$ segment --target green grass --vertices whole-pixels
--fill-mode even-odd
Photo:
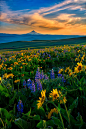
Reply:
[[[0,46],[0,50],[5,50],[3,49],[7,50],[16,51],[23,49],[31,48],[32,49],[38,49],[48,47],[50,47],[62,45],[67,45],[80,44],[84,44],[82,45],[86,44],[86,37],[82,37],[78,38],[74,38],[68,39],[54,40],[41,40],[27,41],[20,41],[5,43],[1,43]]]

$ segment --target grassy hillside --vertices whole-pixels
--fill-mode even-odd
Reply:
[[[86,37],[80,37],[78,38],[65,39],[57,40],[41,40],[27,41],[20,41],[5,43],[1,43],[0,46],[0,50],[3,49],[19,50],[23,49],[27,49],[28,47],[33,49],[36,48],[43,48],[51,46],[51,47],[54,46],[63,45],[78,44],[86,44]]]

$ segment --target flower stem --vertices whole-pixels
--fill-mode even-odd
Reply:
[[[63,129],[65,129],[64,126],[64,124],[61,113],[60,112],[61,111],[57,111],[59,112],[59,114],[61,120]],[[53,103],[55,102],[51,102],[56,108],[58,110],[58,107]]]

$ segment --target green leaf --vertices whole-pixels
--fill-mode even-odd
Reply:
[[[16,97],[16,91],[13,97],[9,102],[9,105],[14,104],[14,101]]]
[[[31,128],[31,124],[28,122],[20,118],[19,118],[17,119],[16,119],[14,123],[21,129],[27,129]]]
[[[60,106],[60,102],[58,105],[58,111],[59,113],[61,109]]]
[[[5,97],[9,97],[10,96],[8,92],[7,94],[6,88],[4,88],[4,87],[0,85],[0,90],[1,94],[7,96]]]
[[[53,116],[52,117],[55,125],[56,125],[61,128],[62,126],[62,125],[59,119]]]
[[[8,93],[4,92],[5,96],[8,97],[10,96]]]
[[[55,125],[53,120],[49,120],[46,122],[47,126],[51,126],[54,127]]]
[[[78,123],[82,125],[83,124],[83,120],[82,117],[78,111],[78,116],[76,118],[78,122]]]
[[[83,83],[85,79],[84,76],[80,79],[81,84],[82,83]]]
[[[0,84],[0,90],[3,91],[4,89]]]
[[[45,109],[44,111],[43,107],[39,107],[41,108],[37,110],[37,112],[40,116],[45,117],[46,116]]]
[[[79,90],[82,91],[83,90],[82,87],[79,87]]]
[[[61,113],[64,118],[68,121],[67,113],[65,109],[61,108]]]
[[[78,103],[78,96],[77,99],[75,99],[71,106],[69,108],[68,112],[71,113],[73,109],[77,107]]]
[[[0,108],[0,113],[2,118],[3,117],[6,119],[10,119],[11,117],[11,116],[6,109],[2,108]]]
[[[41,120],[37,125],[36,127],[39,128],[43,128],[43,120]]]
[[[71,125],[75,125],[76,123],[76,121],[72,115],[70,115],[70,121]]]
[[[24,114],[25,115],[30,116],[31,112],[31,107],[30,110],[28,113]]]
[[[40,120],[40,116],[38,115],[36,115],[32,118],[35,120]]]

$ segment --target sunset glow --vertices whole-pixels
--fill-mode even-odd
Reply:
[[[1,0],[0,3],[1,7],[0,26],[0,33],[19,34],[23,34],[31,32],[33,30],[34,30],[39,33],[46,34],[53,34],[72,35],[86,35],[86,0],[46,0],[6,0]]]

